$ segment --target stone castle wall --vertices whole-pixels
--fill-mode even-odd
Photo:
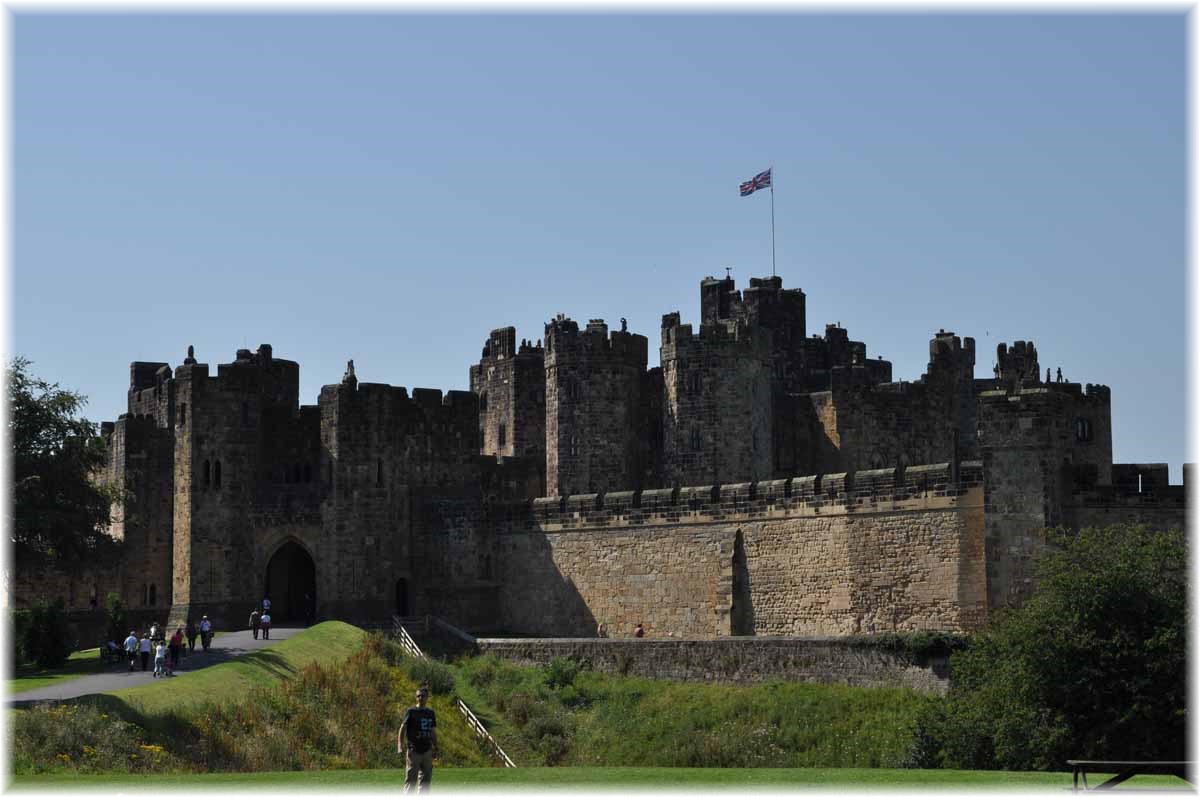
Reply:
[[[502,622],[507,630],[535,635],[588,636],[603,621],[614,635],[626,635],[640,621],[652,635],[727,636],[734,634],[844,634],[920,630],[971,630],[981,626],[987,615],[983,546],[982,474],[977,463],[966,465],[958,483],[951,480],[950,465],[790,479],[769,482],[539,499],[497,520],[497,551],[505,571]]]

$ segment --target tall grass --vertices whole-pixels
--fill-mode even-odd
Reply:
[[[492,715],[492,732],[519,763],[555,765],[699,767],[897,767],[903,764],[911,742],[916,714],[931,698],[905,689],[875,689],[776,682],[755,686],[730,686],[668,682],[608,675],[586,670],[567,660],[556,660],[544,667],[520,667],[486,656],[459,662],[463,684]]]

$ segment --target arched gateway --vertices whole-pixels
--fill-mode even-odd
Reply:
[[[267,566],[265,581],[265,595],[271,599],[271,612],[273,624],[288,623],[307,623],[315,617],[316,603],[316,588],[315,565],[309,553],[295,541],[288,541],[279,548],[271,558]]]

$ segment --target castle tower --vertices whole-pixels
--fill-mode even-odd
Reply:
[[[515,327],[505,327],[492,331],[484,346],[480,362],[470,367],[470,388],[479,398],[479,421],[482,454],[501,457],[528,456],[543,460],[545,456],[545,374],[544,352],[540,341],[535,346],[524,340],[517,347]]]
[[[924,379],[929,388],[945,398],[946,404],[945,419],[954,442],[946,458],[956,461],[973,460],[978,457],[977,436],[977,400],[974,386],[975,342],[971,337],[960,338],[942,328],[929,343],[929,361]]]
[[[1032,587],[1032,560],[1039,551],[1044,530],[1065,523],[1064,509],[1074,483],[1086,475],[1086,481],[1101,485],[1111,484],[1112,474],[1110,389],[1104,385],[1088,385],[1085,392],[1079,384],[1063,383],[1010,391],[1002,389],[981,392],[978,399],[978,444],[984,468],[989,607],[999,607],[1023,598]]]
[[[679,313],[663,315],[661,357],[664,389],[663,406],[663,452],[664,476],[668,484],[689,485],[739,482],[771,478],[773,456],[770,333],[737,320],[719,321],[701,326],[700,334],[694,336],[691,325],[681,325]]]
[[[603,320],[592,319],[582,332],[575,321],[561,315],[545,326],[546,480],[548,496],[641,488],[642,481],[645,426],[643,392],[647,362],[648,338],[622,330],[610,333]]]
[[[252,537],[247,532],[255,512],[260,487],[273,469],[273,449],[288,437],[278,428],[298,415],[299,366],[295,362],[273,358],[271,346],[264,344],[255,352],[239,350],[234,362],[219,365],[217,377],[209,377],[209,365],[196,362],[192,352],[175,371],[174,462],[173,580],[170,622],[178,624],[206,612],[217,624],[234,622],[234,615],[260,597],[262,585]],[[316,427],[314,423],[307,456],[317,457]]]

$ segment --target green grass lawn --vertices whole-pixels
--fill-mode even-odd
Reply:
[[[99,648],[92,648],[72,653],[63,667],[49,670],[42,670],[33,665],[24,665],[16,668],[13,679],[9,681],[9,692],[14,694],[41,688],[72,680],[85,675],[104,672],[110,669],[117,669],[116,665],[102,662],[99,657]]]
[[[1061,773],[875,769],[766,769],[558,767],[552,768],[484,769],[435,768],[434,786],[451,788],[474,789],[530,787],[571,789],[584,788],[636,789],[654,788],[770,787],[937,789],[985,788],[1044,789],[1059,792],[1071,786],[1071,773]],[[334,770],[248,774],[154,775],[155,787],[212,789],[217,788],[357,788],[394,790],[403,780],[402,770]],[[117,790],[146,784],[146,775],[79,776],[15,777],[11,789],[106,788]],[[1161,775],[1127,781],[1127,788],[1188,789],[1182,780]],[[1098,777],[1090,783],[1095,786],[1102,780]]]

